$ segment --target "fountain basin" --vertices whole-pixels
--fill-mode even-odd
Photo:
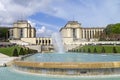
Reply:
[[[120,65],[119,58],[120,60],[119,56],[120,57],[118,54],[116,58],[116,55],[108,55],[97,58],[99,60],[95,61],[89,61],[89,58],[91,58],[91,56],[95,58],[94,60],[96,60],[96,57],[101,55],[94,56],[96,55],[89,54],[91,55],[87,54],[86,57],[90,57],[88,58],[83,57],[86,55],[82,54],[74,54],[75,55],[78,56],[76,55],[81,55],[81,57],[85,58],[86,61],[79,61],[82,59],[73,60],[75,58],[69,57],[71,55],[73,55],[73,54],[58,54],[56,55],[61,55],[65,58],[60,57],[62,58],[62,60],[58,60],[56,59],[56,61],[52,58],[58,58],[55,56],[53,57],[50,55],[55,55],[53,54],[46,54],[49,55],[49,56],[47,56],[47,59],[43,56],[39,56],[41,55],[47,55],[45,54],[38,54],[40,55],[36,55],[41,57],[38,58],[37,60],[37,57],[34,56],[34,58],[32,57],[34,59],[31,59],[31,57],[29,57],[22,61],[14,61],[13,64],[16,69],[28,72],[30,72],[42,74],[51,74],[68,75],[103,75],[116,74],[120,74]],[[107,61],[104,59],[99,59],[101,58],[105,58],[112,56],[114,56],[113,57],[113,58],[111,57],[111,60],[112,61]],[[71,58],[66,60],[68,60],[69,61],[65,61],[67,57]],[[49,57],[52,57],[51,60],[49,60]],[[70,55],[68,56],[66,56],[64,55]],[[45,60],[42,59],[45,58]],[[38,60],[39,59],[41,60]]]

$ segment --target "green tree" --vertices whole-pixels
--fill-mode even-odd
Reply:
[[[95,47],[94,49],[94,53],[97,53],[97,49]]]
[[[25,55],[25,52],[22,47],[19,52],[19,55]]]
[[[106,48],[102,47],[101,53],[105,53],[105,49]]]
[[[6,40],[9,35],[8,34],[8,28],[2,27],[0,27],[0,39],[5,40]]]
[[[16,47],[13,51],[13,55],[12,56],[18,57],[19,55],[17,50]]]
[[[105,39],[105,40],[119,40],[120,39],[120,23],[116,23],[116,24],[109,24],[109,25],[108,24],[106,28],[104,29],[104,35],[101,36],[101,38],[99,39],[104,40]],[[105,35],[105,36],[104,35]],[[104,37],[104,38],[103,38]]]
[[[83,48],[83,52],[86,52],[85,48],[84,50]]]
[[[117,53],[117,51],[115,47],[113,47],[113,53]]]
[[[89,47],[88,49],[88,53],[91,53],[91,49]]]
[[[79,52],[81,52],[81,49],[79,49]]]

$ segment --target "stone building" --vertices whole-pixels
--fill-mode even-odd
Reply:
[[[31,38],[36,37],[36,29],[33,27],[32,27],[30,23],[27,22],[29,21],[23,20],[18,20],[17,22],[13,23],[13,27],[9,29],[9,35],[10,39],[14,39],[27,38]]]
[[[104,28],[97,27],[95,28],[96,27],[90,28],[82,28],[80,23],[79,23],[76,21],[68,21],[68,22],[64,27],[60,29],[61,35],[62,35],[64,44],[71,44],[77,41],[77,42],[86,41],[94,41],[98,39],[99,39],[100,36],[104,29]]]
[[[47,37],[36,37],[36,29],[33,27],[32,27],[30,23],[29,24],[27,20],[18,20],[17,22],[13,23],[13,27],[10,27],[9,30],[9,38],[13,40],[18,40],[20,44],[25,43],[25,42],[29,44],[38,45],[47,46],[48,45],[52,45],[52,39],[49,37],[45,38]]]
[[[11,43],[15,43],[19,45],[23,45],[32,49],[35,49],[39,51],[37,52],[46,51],[50,51],[52,48],[52,39],[49,37],[36,37],[36,29],[32,26],[31,25],[27,20],[18,20],[17,22],[13,23],[13,27],[10,27],[9,30],[9,38]]]

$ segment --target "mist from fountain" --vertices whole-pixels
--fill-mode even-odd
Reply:
[[[61,34],[56,32],[52,34],[52,41],[55,52],[60,53],[64,53],[65,52],[62,40],[62,36],[60,35]]]

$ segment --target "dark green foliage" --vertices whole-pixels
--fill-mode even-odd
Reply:
[[[38,51],[37,50],[29,49],[28,50],[28,54],[37,53]]]
[[[76,52],[79,52],[79,49],[76,49]]]
[[[101,53],[105,53],[106,52],[104,47],[102,47]]]
[[[26,49],[24,49],[24,53],[27,54],[28,54],[28,50]]]
[[[97,49],[95,47],[93,52],[96,53],[97,53]]]
[[[91,49],[89,47],[88,49],[88,53],[91,53]]]
[[[8,28],[2,27],[0,27],[0,39],[3,40],[7,39],[8,35],[9,37],[8,32]]]
[[[120,23],[115,23],[117,24],[111,24],[107,25],[107,26],[104,30],[100,37],[100,40],[106,40],[115,41],[120,40]]]
[[[84,50],[83,48],[83,52],[86,52],[85,48]]]
[[[120,34],[120,23],[116,23],[118,24],[111,24],[107,25],[107,26],[104,31],[105,31],[107,35],[109,35],[113,33],[114,34]]]
[[[17,50],[16,47],[13,51],[13,56],[18,57],[19,55]]]
[[[19,52],[19,55],[25,55],[25,49],[24,51],[22,47]]]
[[[115,47],[113,47],[113,53],[117,53],[117,51]]]
[[[81,49],[79,49],[79,52],[81,52]]]

